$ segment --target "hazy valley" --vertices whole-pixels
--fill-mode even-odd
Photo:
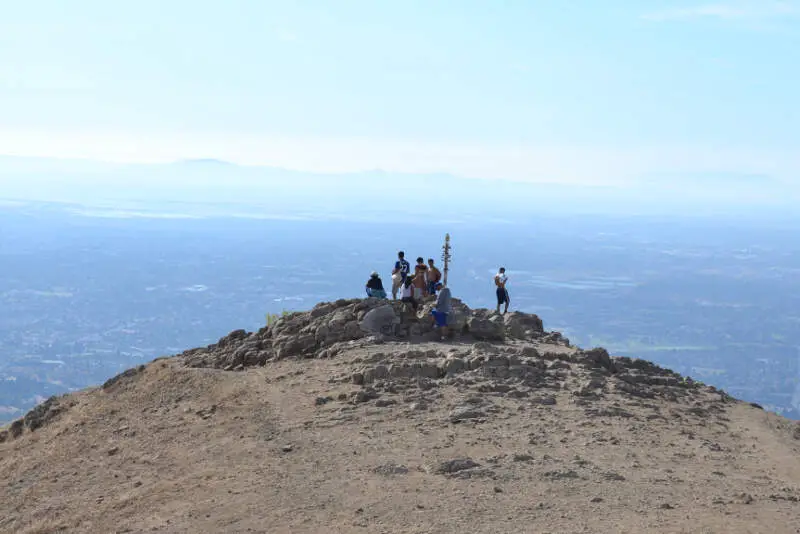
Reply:
[[[0,210],[0,260],[3,266],[0,294],[0,420],[12,420],[47,396],[96,384],[131,366],[193,346],[206,345],[237,328],[258,329],[269,312],[307,309],[318,302],[360,296],[368,273],[375,268],[387,279],[397,250],[438,259],[444,232],[453,235],[454,261],[450,279],[454,294],[474,307],[493,307],[492,275],[501,262],[509,269],[512,307],[537,314],[581,346],[604,346],[615,354],[647,358],[788,416],[800,419],[798,349],[800,338],[799,294],[800,246],[793,244],[789,225],[685,217],[670,221],[655,217],[567,215],[535,215],[454,221],[412,215],[375,222],[336,220],[294,220],[217,217],[178,218],[136,217],[82,212],[69,205],[21,203]]]

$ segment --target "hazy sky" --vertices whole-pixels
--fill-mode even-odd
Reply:
[[[721,0],[717,3],[647,0],[449,0],[279,1],[257,0],[0,0],[0,153],[140,161],[209,157],[303,169],[337,171],[376,168],[403,171],[445,171],[472,176],[591,182],[619,181],[646,174],[676,171],[724,171],[768,174],[784,179],[800,178],[800,1]]]

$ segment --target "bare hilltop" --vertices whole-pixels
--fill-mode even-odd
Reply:
[[[644,360],[614,357],[602,348],[583,350],[556,332],[547,332],[537,315],[473,310],[455,299],[451,339],[439,340],[429,316],[430,302],[417,313],[394,301],[359,299],[320,304],[308,312],[289,314],[257,332],[235,331],[213,344],[126,371],[100,386],[49,400],[0,431],[0,532],[339,533],[800,533],[800,425]]]

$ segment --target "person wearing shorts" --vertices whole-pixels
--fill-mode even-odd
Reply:
[[[494,278],[496,287],[497,305],[497,313],[500,313],[500,309],[504,304],[504,309],[503,314],[507,313],[510,303],[510,297],[506,286],[508,279],[505,273],[505,268],[501,266]]]
[[[435,326],[439,331],[442,340],[446,339],[448,332],[448,320],[451,309],[451,296],[450,289],[446,287],[442,287],[438,295],[436,305],[431,311]]]

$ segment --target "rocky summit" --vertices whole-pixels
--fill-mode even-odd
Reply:
[[[613,356],[603,349],[580,350],[557,332],[547,332],[536,315],[473,310],[455,299],[449,338],[441,340],[430,319],[430,301],[417,313],[400,303],[371,299],[323,303],[307,312],[288,314],[257,332],[235,331],[211,345],[130,369],[98,387],[48,400],[0,431],[0,532],[68,532],[471,533],[524,532],[537,533],[680,532],[691,533],[800,532],[800,425],[649,362]]]

